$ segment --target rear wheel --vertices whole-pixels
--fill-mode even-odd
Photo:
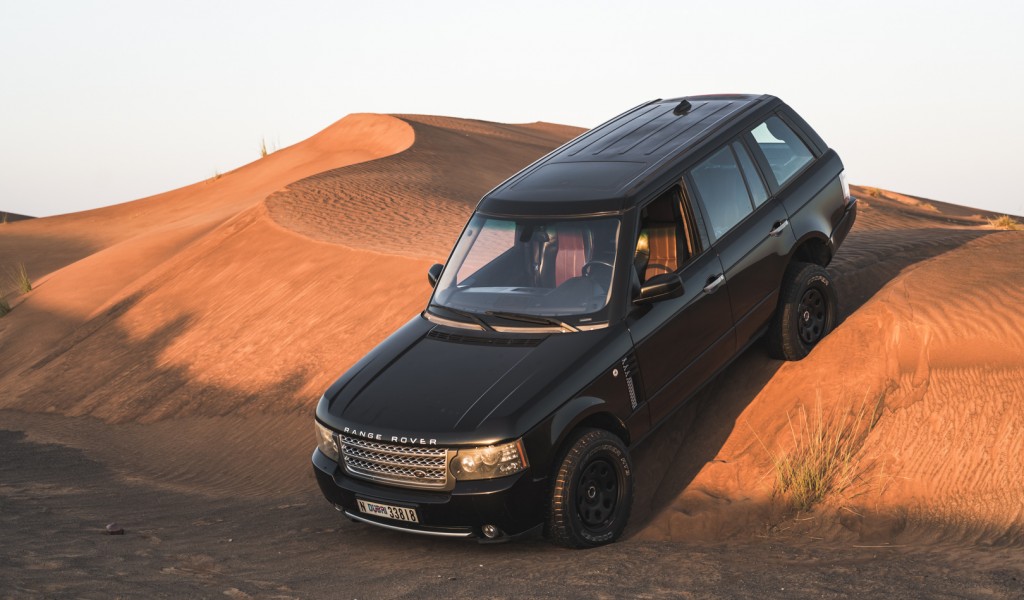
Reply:
[[[620,537],[627,523],[631,508],[633,489],[632,464],[626,447],[618,437],[604,430],[584,429],[575,435],[560,463],[552,493],[548,525],[548,535],[553,542],[571,548],[594,547],[612,542]]]
[[[827,271],[818,264],[796,262],[790,265],[785,274],[780,293],[778,308],[769,329],[768,338],[769,350],[774,357],[786,360],[799,360],[806,356],[817,343],[835,327],[837,319],[837,295],[832,281]]]

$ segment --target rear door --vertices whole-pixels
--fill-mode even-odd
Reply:
[[[771,196],[746,143],[741,136],[722,146],[690,170],[686,178],[688,187],[700,201],[711,242],[721,260],[729,290],[731,312],[735,323],[737,348],[743,348],[756,339],[772,316],[776,307],[780,284],[795,240],[786,209],[778,199]]]
[[[785,207],[789,215],[791,228],[797,240],[816,231],[828,236],[845,215],[847,204],[839,176],[843,169],[842,162],[836,153],[808,134],[805,123],[794,113],[784,109],[760,122],[745,138],[772,192]]]

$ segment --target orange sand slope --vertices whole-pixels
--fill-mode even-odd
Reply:
[[[198,420],[256,414],[268,417],[305,412],[331,379],[422,308],[428,292],[424,270],[444,258],[478,197],[502,179],[580,131],[550,124],[510,125],[437,117],[351,115],[308,140],[222,176],[148,199],[83,213],[0,225],[0,265],[24,260],[37,287],[23,296],[3,288],[15,310],[0,320],[0,408],[132,423],[133,439],[143,439],[138,423]],[[1024,232],[994,230],[986,213],[872,188],[854,188],[861,201],[860,220],[832,264],[845,320],[806,360],[780,364],[755,346],[636,453],[640,483],[631,535],[643,539],[714,539],[791,531],[819,537],[888,543],[945,538],[1024,543],[1024,514],[1019,496],[1024,484],[1024,302]],[[790,450],[802,415],[855,413],[864,405],[880,415],[854,458],[849,483],[807,517],[794,518],[774,491],[771,456]],[[167,471],[189,480],[189,466]]]
[[[331,379],[421,307],[428,291],[424,274],[429,261],[380,253],[399,243],[410,249],[422,239],[434,240],[433,260],[443,260],[474,203],[488,189],[579,131],[545,124],[508,125],[435,117],[352,115],[306,141],[215,179],[135,202],[72,215],[7,224],[0,235],[0,261],[25,261],[37,289],[12,301],[15,310],[0,322],[0,351],[8,358],[0,368],[5,393],[0,406],[100,417],[109,420],[157,420],[168,416],[232,414],[239,407],[257,405],[259,410],[304,411]],[[408,186],[386,192],[385,183],[389,177]],[[447,219],[439,219],[434,208],[447,207]],[[347,246],[324,242],[310,237],[351,243]],[[324,189],[322,200],[310,196]]]

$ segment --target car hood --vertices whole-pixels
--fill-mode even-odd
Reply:
[[[561,334],[485,335],[432,325],[424,319],[410,323],[394,334],[343,377],[344,384],[328,392],[327,414],[320,417],[341,431],[346,427],[360,435],[384,441],[435,440],[440,444],[491,443],[519,436],[557,406],[536,405],[552,388],[565,381],[565,374],[576,370],[610,332],[606,330]]]

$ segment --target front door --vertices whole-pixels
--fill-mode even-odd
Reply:
[[[729,291],[722,265],[714,249],[702,248],[693,215],[678,188],[673,188],[642,209],[634,268],[640,283],[662,273],[677,272],[683,281],[684,291],[681,297],[635,308],[627,321],[635,343],[638,362],[653,425],[659,422],[686,399],[733,356],[736,346],[729,300]]]

